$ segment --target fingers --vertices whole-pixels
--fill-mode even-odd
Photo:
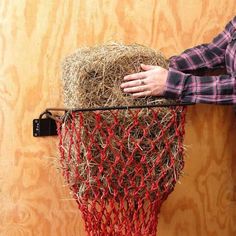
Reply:
[[[135,98],[144,97],[151,96],[151,94],[152,96],[151,91],[148,90],[148,91],[137,92],[132,94],[133,97]]]
[[[141,68],[145,71],[152,70],[157,68],[157,66],[150,65],[142,64],[141,63]]]
[[[128,80],[128,81],[121,84],[121,87],[122,89],[132,87],[136,87],[145,85],[145,79],[137,79],[133,80]]]
[[[133,86],[127,87],[123,89],[123,92],[128,93],[130,93],[134,95],[136,93],[138,93],[148,91],[148,86],[146,85],[142,85],[140,86]]]
[[[163,96],[163,92],[164,91],[160,90],[153,91],[149,89],[140,89],[140,91],[136,91],[130,94],[135,98],[143,97],[154,96]]]
[[[157,66],[146,65],[142,64],[141,66],[144,71],[139,73],[137,73],[125,76],[124,79],[123,83],[121,85],[121,89],[123,89],[123,92],[127,93],[136,98],[140,97],[153,96],[162,96],[164,92],[166,82],[168,74],[167,70],[161,67]]]
[[[144,72],[140,72],[128,75],[124,77],[124,81],[128,81],[142,79],[148,76],[148,71],[151,70],[159,68],[157,67],[159,66],[155,66],[149,65],[141,64],[141,68],[145,71]]]
[[[124,81],[128,81],[142,79],[146,77],[147,77],[148,71],[151,70],[158,68],[158,66],[154,66],[150,65],[141,64],[141,68],[146,71],[142,72],[141,72],[128,75],[124,77]]]
[[[145,77],[146,77],[146,72],[138,72],[140,73],[136,73],[128,75],[124,77],[124,81],[128,81],[141,79]]]

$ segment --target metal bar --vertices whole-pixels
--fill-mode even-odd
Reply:
[[[52,114],[52,112],[61,111],[65,112],[65,114],[68,112],[81,112],[98,111],[113,110],[132,109],[150,108],[159,107],[167,107],[186,106],[195,105],[195,103],[178,103],[174,102],[176,103],[164,104],[152,104],[136,106],[121,106],[103,107],[85,108],[74,108],[70,109],[66,108],[47,108],[43,114],[46,114],[46,117],[53,119],[56,121],[61,122],[63,122],[63,116],[57,116]]]
[[[64,108],[47,108],[44,112],[40,114],[39,119],[34,119],[33,122],[33,135],[34,137],[38,137],[56,135],[57,131],[56,122],[58,122],[62,123],[71,112],[82,112],[97,111],[116,110],[127,109],[125,110],[132,109],[152,108],[159,107],[172,107],[181,106],[194,105],[194,103],[172,103],[168,104],[154,104],[135,106],[118,106],[108,107],[86,108],[76,108],[72,109]],[[64,112],[64,114],[62,115],[54,114],[51,112]]]
[[[133,106],[121,106],[103,107],[85,108],[74,108],[70,109],[66,108],[48,108],[47,107],[46,112],[56,111],[75,112],[97,111],[98,110],[113,110],[130,109],[137,109],[144,108],[161,107],[169,107],[182,106],[186,106],[195,105],[195,103],[172,103],[170,104],[151,104],[147,105]]]

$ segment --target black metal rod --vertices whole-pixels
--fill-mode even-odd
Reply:
[[[186,106],[195,105],[195,103],[171,103],[169,104],[153,104],[134,106],[121,106],[103,107],[85,108],[74,108],[70,109],[66,108],[47,108],[43,114],[46,114],[47,117],[55,120],[61,122],[63,121],[63,116],[55,115],[52,114],[53,110],[54,112],[58,111],[62,111],[66,113],[69,112],[80,112],[99,111],[112,110],[137,109],[147,108],[162,107],[167,107]]]
[[[137,109],[144,108],[161,107],[171,107],[182,106],[186,106],[195,105],[195,103],[172,103],[170,104],[151,104],[147,105],[131,106],[121,106],[103,107],[85,108],[74,108],[70,109],[66,108],[48,108],[47,107],[46,112],[51,113],[49,112],[54,111],[77,112],[95,111],[100,110],[113,110],[130,109]]]

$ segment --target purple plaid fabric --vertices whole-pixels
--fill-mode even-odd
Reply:
[[[200,45],[185,51],[180,55],[171,57],[169,64],[169,71],[166,85],[165,96],[171,98],[178,98],[183,102],[206,103],[231,104],[236,104],[236,16],[226,26],[223,32],[213,39],[212,43]],[[226,67],[227,74],[218,76],[196,76],[185,72],[187,71],[191,71],[203,68],[222,68]]]

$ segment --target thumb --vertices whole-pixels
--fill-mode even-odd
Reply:
[[[146,71],[151,70],[156,68],[156,66],[151,65],[141,64],[141,68]]]

